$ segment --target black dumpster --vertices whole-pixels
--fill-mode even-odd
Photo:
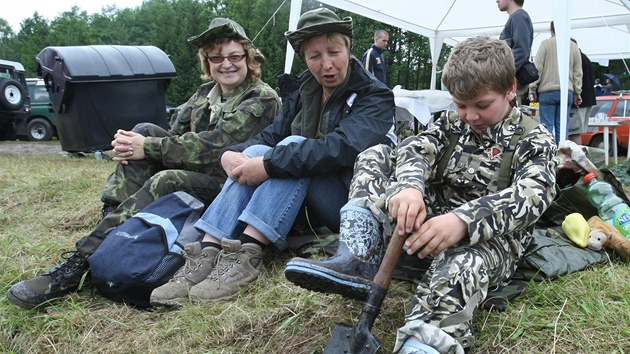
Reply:
[[[36,57],[38,64],[38,76],[44,80],[49,93],[57,124],[57,130],[62,150],[70,152],[89,152],[112,149],[111,142],[115,133],[119,129],[131,130],[137,123],[148,122],[156,124],[164,128],[168,127],[164,94],[172,78],[176,77],[174,66],[166,54],[157,47],[146,46],[93,45],[84,46],[46,47]]]

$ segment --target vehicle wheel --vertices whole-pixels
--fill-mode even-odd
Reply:
[[[604,145],[603,136],[601,135],[596,135],[598,136],[593,136],[593,137],[588,145],[595,148],[604,149]]]
[[[604,146],[603,135],[597,135],[592,138],[590,143],[589,146],[600,149],[604,150]],[[609,148],[609,155],[611,155],[614,147],[611,145],[617,142],[613,141],[612,136],[610,136],[609,144],[611,144]],[[618,154],[622,149],[618,144]]]
[[[0,103],[8,109],[11,110],[16,110],[22,107],[26,96],[24,90],[22,86],[17,80],[11,79],[4,79],[0,81]]]
[[[53,133],[53,128],[51,124],[46,119],[40,118],[35,118],[28,123],[27,128],[27,136],[30,141],[48,141],[52,139]]]

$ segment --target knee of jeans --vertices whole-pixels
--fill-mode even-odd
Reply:
[[[254,157],[262,156],[266,153],[265,152],[271,149],[271,147],[264,145],[252,145],[248,147],[241,153],[251,158]]]
[[[246,148],[243,152],[243,154],[249,157],[255,157],[264,155],[267,151],[271,149],[272,147],[264,145],[253,145]],[[296,135],[292,135],[287,137],[280,141],[277,145],[287,145],[291,143],[298,143],[306,139],[305,137]]]
[[[280,145],[287,145],[291,143],[298,143],[303,141],[307,139],[306,138],[302,136],[296,135],[292,135],[285,138],[277,144]]]

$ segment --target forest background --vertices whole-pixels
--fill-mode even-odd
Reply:
[[[166,105],[175,106],[182,104],[194,93],[201,82],[201,71],[195,48],[187,42],[187,38],[205,31],[214,17],[228,17],[242,25],[250,38],[266,57],[262,79],[273,87],[278,85],[277,77],[284,72],[285,55],[287,48],[284,33],[288,28],[290,0],[147,0],[139,7],[120,9],[114,6],[105,7],[100,13],[89,14],[76,6],[49,21],[36,12],[32,17],[23,20],[19,31],[15,33],[6,20],[0,14],[0,59],[20,61],[25,66],[28,77],[37,77],[36,55],[44,48],[51,46],[111,45],[150,45],[158,47],[169,56],[176,70],[177,78],[173,79],[166,93]],[[390,42],[385,53],[389,88],[399,85],[408,90],[428,89],[431,81],[431,58],[428,38],[345,11],[334,9],[341,18],[351,16],[354,22],[354,39],[353,54],[358,58],[372,45],[374,32],[378,29],[384,29],[390,34]],[[625,73],[622,60],[611,60],[609,68],[593,63],[593,74],[601,79],[606,72]],[[304,70],[305,66],[296,55],[291,72],[297,74]],[[322,5],[318,1],[304,0],[302,12]],[[445,45],[438,63],[438,73],[450,52],[449,47]]]

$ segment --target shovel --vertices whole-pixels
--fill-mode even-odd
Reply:
[[[391,282],[392,275],[402,251],[407,235],[400,235],[394,234],[388,246],[382,262],[374,279],[371,285],[370,292],[362,310],[358,323],[356,327],[349,326],[341,323],[337,324],[325,349],[323,354],[374,354],[382,346],[381,342],[370,333],[372,327],[376,318],[379,314],[381,305],[385,297]]]

